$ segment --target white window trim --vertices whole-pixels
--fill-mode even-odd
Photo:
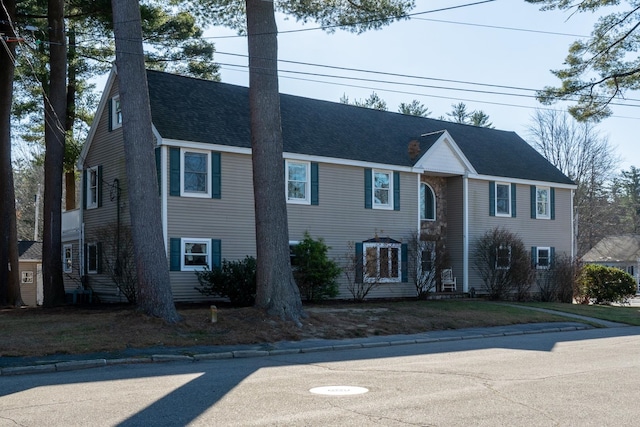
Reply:
[[[63,261],[63,272],[67,273],[71,273],[73,269],[73,244],[67,244],[63,245],[63,250],[62,254],[63,258],[62,263]],[[67,258],[66,256],[67,250],[68,248],[70,256]]]
[[[393,198],[394,194],[393,181],[394,176],[392,171],[386,170],[376,169],[372,169],[372,173],[371,175],[372,181],[371,185],[372,189],[372,208],[375,209],[389,210],[393,210],[394,206],[394,202]],[[385,174],[389,176],[389,184],[388,193],[389,191],[388,199],[388,203],[384,204],[376,203],[376,199],[375,194],[376,190],[375,183],[375,179],[376,173]]]
[[[86,209],[96,209],[98,206],[99,192],[100,182],[101,178],[99,173],[99,169],[98,165],[93,167],[87,168],[86,173],[86,180],[85,184],[87,189],[86,192]],[[96,177],[96,183],[92,193],[91,178],[94,173]],[[91,196],[94,191],[95,195],[95,201]]]
[[[33,271],[23,271],[21,275],[21,283],[24,284],[30,284],[34,283],[34,275]]]
[[[98,244],[94,242],[90,243],[87,243],[87,251],[86,255],[87,259],[86,265],[87,263],[87,273],[90,274],[97,274],[98,272],[99,259],[97,258],[101,255],[98,252]],[[93,246],[95,249],[96,256],[95,269],[91,270],[91,261],[90,257],[91,249]]]
[[[422,202],[419,207],[420,220],[425,221],[436,221],[437,214],[437,210],[435,192],[431,186],[425,182],[421,182],[419,190],[420,192],[419,198],[422,194],[423,190],[425,187],[429,189],[433,195],[433,218],[427,218],[426,205],[426,192],[425,194],[424,207]],[[423,206],[425,215],[423,218]],[[421,202],[423,201],[421,200],[418,201]]]
[[[501,244],[497,249],[496,247],[496,254],[495,269],[498,270],[509,270],[511,267],[512,249],[510,245],[505,245]],[[508,249],[508,266],[500,266],[498,265],[499,251],[503,249]]]
[[[551,248],[549,247],[536,247],[536,269],[545,269],[543,270],[549,269],[552,261],[551,258]],[[548,255],[547,257],[548,263],[546,266],[539,265],[540,255],[540,251],[542,250],[546,250]]]
[[[495,206],[495,215],[499,217],[511,217],[512,215],[511,209],[512,203],[511,196],[512,198],[511,189],[511,184],[506,182],[495,182],[495,202],[494,200]],[[498,211],[498,185],[507,187],[508,200],[507,205],[508,212],[506,213]]]
[[[111,98],[111,112],[112,110],[111,119],[111,129],[114,130],[122,127],[122,114],[121,105],[119,101],[119,94]],[[120,109],[117,108],[118,105],[120,105]],[[120,114],[117,114],[119,110]]]
[[[401,243],[363,243],[363,259],[362,263],[363,267],[363,281],[367,282],[388,283],[400,283],[402,279]],[[381,278],[383,277],[371,277],[367,275],[367,249],[373,247],[377,249],[377,272],[380,273],[380,248],[397,249],[398,257],[397,261],[398,263],[398,273],[397,277]],[[389,271],[391,271],[391,256],[389,259]]]
[[[185,264],[185,256],[187,255],[185,249],[185,245],[188,243],[205,244],[207,249],[206,253],[206,269],[207,267],[210,271],[212,267],[212,243],[211,239],[195,238],[181,238],[180,252],[181,266],[181,271],[198,271],[203,270],[205,266],[200,265],[194,266]]]
[[[211,182],[211,164],[212,160],[211,152],[206,150],[191,149],[181,148],[180,153],[180,192],[182,197],[211,198],[212,185]],[[205,192],[185,191],[185,181],[184,183],[185,168],[184,161],[185,153],[193,153],[204,154],[207,156],[206,167],[206,178],[205,182],[207,191]]]
[[[285,195],[287,203],[294,204],[298,204],[311,205],[311,162],[303,161],[285,160]],[[305,196],[305,199],[299,198],[290,198],[288,190],[289,178],[289,165],[291,164],[305,165],[306,169]]]
[[[550,219],[551,217],[550,213],[551,207],[550,195],[551,193],[550,187],[542,187],[536,186],[536,199],[535,203],[536,203],[535,209],[536,215],[536,219]],[[542,190],[545,190],[547,195],[546,208],[547,215],[546,213],[546,215],[538,213],[538,205],[539,201],[538,196],[538,192]]]

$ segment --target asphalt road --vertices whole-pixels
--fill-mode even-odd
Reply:
[[[109,366],[95,369],[16,376],[0,376],[0,426],[254,426],[458,426],[631,426],[640,424],[640,406],[637,402],[640,380],[640,326],[499,337],[325,352],[191,362]],[[331,395],[313,394],[310,389],[326,386]],[[359,390],[351,387],[362,387],[368,391],[362,394],[340,395]]]

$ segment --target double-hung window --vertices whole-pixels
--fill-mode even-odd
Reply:
[[[430,273],[434,269],[435,265],[436,252],[435,249],[435,242],[429,241],[431,242],[425,242],[419,254],[420,258],[419,262],[420,270],[420,277]]]
[[[181,166],[182,174],[181,178],[182,188],[182,195],[188,195],[194,197],[211,197],[210,175],[211,167],[211,161],[210,152],[185,149],[181,151]]]
[[[364,280],[374,282],[400,282],[402,277],[401,264],[401,243],[363,243],[363,250]]]
[[[100,166],[96,166],[87,169],[85,174],[86,178],[85,186],[86,190],[86,209],[94,209],[99,207],[101,178],[100,173]]]
[[[497,216],[511,216],[511,185],[507,183],[495,183],[495,211]]]
[[[291,203],[310,204],[311,199],[310,162],[286,160],[286,180],[287,186],[286,191],[287,197],[287,201]]]
[[[96,243],[89,243],[85,246],[87,250],[85,256],[87,257],[86,261],[87,269],[87,273],[92,274],[97,274],[99,271],[99,245]]]
[[[389,209],[393,208],[392,198],[393,194],[393,182],[391,172],[373,170],[373,199],[375,208]]]
[[[555,247],[532,247],[531,253],[532,257],[532,262],[533,266],[537,269],[549,269],[552,265],[555,251]]]
[[[496,249],[495,260],[495,268],[498,270],[508,270],[511,266],[511,247],[508,245],[504,245],[500,244]]]
[[[112,130],[116,129],[122,126],[122,114],[121,105],[120,101],[119,96],[115,95],[111,100],[111,121],[110,126]]]
[[[551,262],[551,249],[548,247],[537,247],[537,260],[536,267],[539,269],[549,269]]]
[[[71,273],[72,271],[73,259],[73,251],[72,253],[73,245],[71,244],[66,244],[64,245],[63,246],[63,272],[67,273]]]
[[[555,220],[555,189],[552,187],[531,185],[531,219],[540,219]]]
[[[550,219],[550,191],[549,187],[536,187],[536,218],[541,219]]]
[[[191,239],[185,238],[181,240],[182,264],[181,268],[183,271],[190,270],[199,270],[205,268],[211,268],[211,240],[207,239]]]
[[[364,186],[364,202],[365,209],[375,209],[400,210],[400,173],[391,171],[379,170],[368,168],[364,168],[364,175],[365,179]]]

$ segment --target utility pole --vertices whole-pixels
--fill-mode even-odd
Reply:
[[[35,209],[34,230],[34,241],[38,241],[39,233],[38,234],[39,228],[39,224],[40,196],[41,186],[39,183],[37,187],[37,192],[35,196]]]

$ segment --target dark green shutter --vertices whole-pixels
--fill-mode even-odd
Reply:
[[[489,208],[489,212],[490,216],[495,216],[496,212],[496,198],[495,185],[495,181],[490,181],[489,184],[489,201],[490,205]]]
[[[550,216],[551,220],[555,220],[555,190],[552,186],[552,188],[550,188]]]
[[[212,198],[217,199],[221,199],[221,153],[217,152],[212,152],[211,154],[212,172],[211,170],[212,178],[211,176],[212,188]]]
[[[181,271],[181,238],[170,238],[170,271]]]
[[[364,177],[365,183],[364,181],[365,201],[365,209],[372,209],[372,169],[368,168],[364,168]]]
[[[311,166],[311,205],[319,205],[319,168],[318,163],[312,161]]]
[[[408,282],[408,245],[406,244],[402,244],[401,247],[401,282]]]
[[[555,247],[550,247],[549,262],[549,267],[552,268],[555,262]]]
[[[101,274],[102,272],[102,243],[97,241],[96,246],[96,268],[97,274]]]
[[[169,148],[170,160],[170,196],[180,196],[180,148]]]
[[[532,219],[536,219],[537,215],[536,214],[537,211],[536,206],[537,197],[536,196],[536,186],[532,185],[531,187],[530,185],[530,190],[531,210],[531,217]]]
[[[102,191],[103,183],[103,169],[102,165],[99,165],[97,169],[97,177],[96,190],[98,194],[97,195],[97,206],[100,207],[102,206],[103,196],[103,189]]]
[[[394,185],[393,192],[393,207],[395,211],[399,211],[400,209],[400,173],[398,172],[393,172],[393,187]]]
[[[87,171],[85,168],[82,173],[82,206],[86,211],[87,203]]]
[[[222,258],[221,249],[221,240],[217,239],[212,239],[211,242],[211,253],[212,265],[211,267],[212,269],[221,267]]]
[[[113,116],[114,114],[113,109],[113,105],[114,103],[113,98],[109,98],[108,103],[108,130],[109,132],[113,130]]]
[[[355,258],[356,256],[355,263],[355,283],[363,283],[364,262],[363,261],[363,242],[355,242]]]
[[[511,187],[511,216],[515,218],[516,216],[516,206],[517,208],[516,201],[516,184],[512,182]]]
[[[158,194],[161,195],[162,193],[162,177],[161,156],[161,147],[156,147],[154,150],[157,178],[158,190]]]
[[[537,267],[537,247],[533,246],[531,248],[531,264],[534,269]]]

